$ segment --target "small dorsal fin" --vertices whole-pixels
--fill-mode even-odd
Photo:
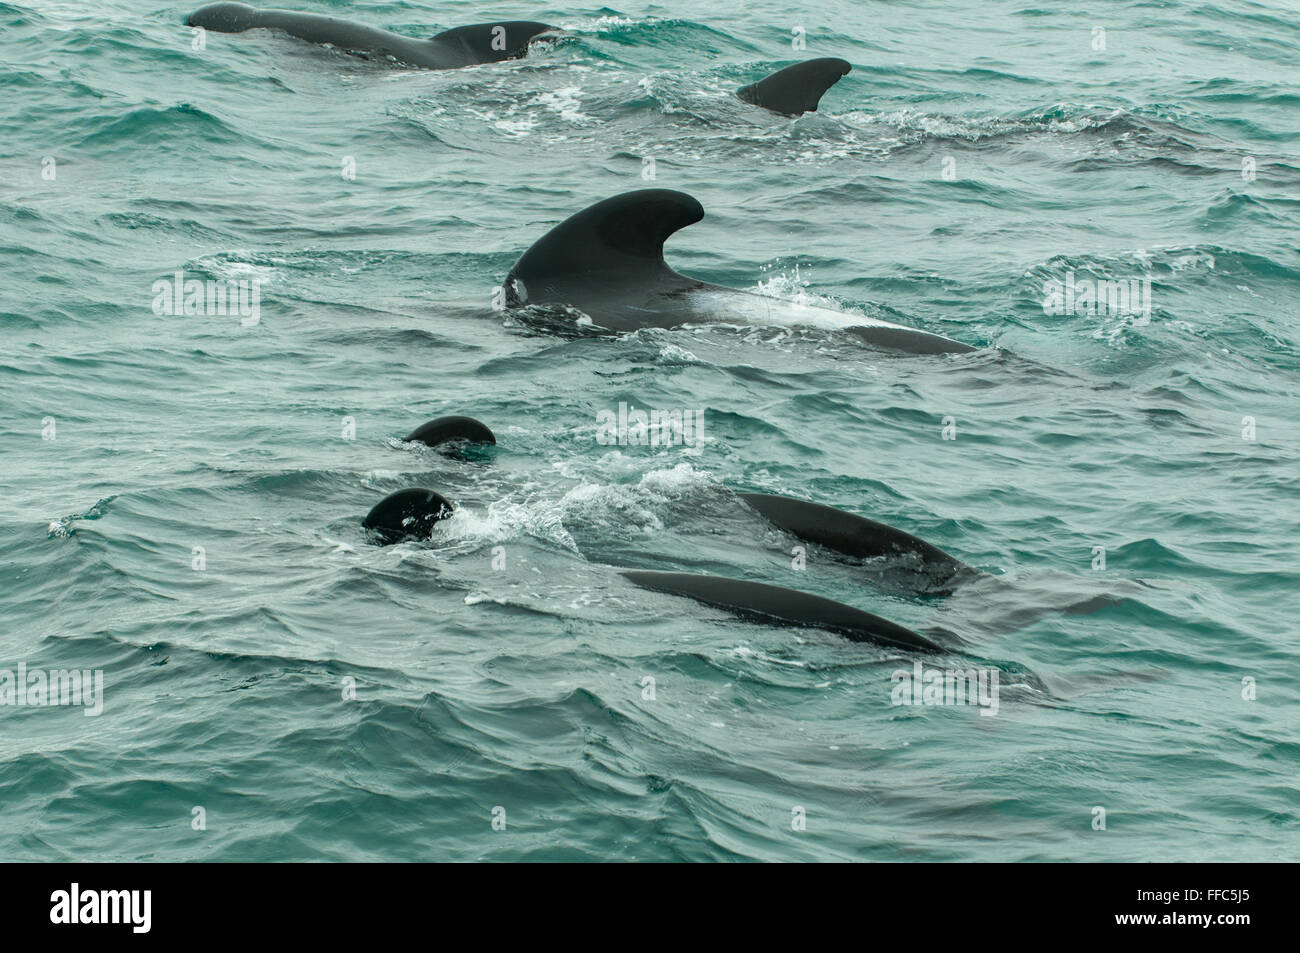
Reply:
[[[465,26],[449,29],[430,38],[445,54],[456,59],[456,65],[471,65],[520,58],[526,55],[533,38],[556,29],[548,24],[534,21],[500,21]]]
[[[847,61],[837,58],[818,58],[786,67],[758,82],[738,90],[737,96],[744,101],[783,114],[794,115],[817,110],[819,101],[823,94],[843,76],[851,71],[851,66]]]
[[[640,278],[679,277],[663,261],[663,243],[678,230],[703,219],[704,211],[699,202],[683,192],[661,189],[646,189],[621,194],[594,204],[557,225],[529,248],[514,265],[506,282],[509,288],[517,280],[534,293],[528,296],[532,301],[547,300],[544,290],[577,275],[591,280],[603,274],[629,284]]]

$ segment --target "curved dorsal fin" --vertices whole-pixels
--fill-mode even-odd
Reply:
[[[754,84],[744,87],[737,91],[737,96],[744,101],[776,112],[792,115],[817,110],[819,101],[823,94],[843,76],[851,71],[851,66],[847,61],[837,58],[818,58],[787,67]]]
[[[457,61],[455,65],[471,65],[520,58],[526,55],[531,41],[540,34],[555,30],[551,25],[534,21],[499,21],[452,28],[429,38],[442,52]]]
[[[594,204],[554,227],[526,251],[513,266],[507,280],[508,287],[518,280],[530,291],[526,298],[534,302],[548,300],[544,290],[571,277],[593,278],[604,272],[624,283],[633,283],[637,278],[676,276],[663,260],[663,243],[677,230],[701,220],[705,212],[699,202],[683,192],[661,189],[645,189],[621,194]]]

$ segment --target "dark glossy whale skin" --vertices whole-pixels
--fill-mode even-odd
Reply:
[[[533,304],[572,306],[598,319],[601,325],[616,330],[630,330],[647,325],[673,326],[690,320],[687,297],[692,292],[723,289],[676,273],[663,261],[663,243],[673,233],[704,218],[703,206],[691,196],[671,190],[646,189],[611,197],[570,216],[533,244],[514,264],[505,280],[506,304],[512,308]]]
[[[789,66],[772,74],[760,81],[742,88],[735,93],[741,100],[781,114],[796,115],[817,110],[821,96],[853,67],[846,61],[838,58],[818,58]]]
[[[644,189],[613,196],[584,209],[552,228],[519,258],[509,272],[504,285],[507,307],[538,306],[575,309],[589,316],[597,326],[620,332],[649,326],[670,328],[703,321],[744,320],[746,310],[770,310],[780,307],[762,296],[703,282],[675,272],[663,259],[663,242],[675,232],[704,218],[701,203],[685,193],[663,189]],[[845,326],[844,330],[874,346],[918,354],[963,353],[975,348],[919,329],[868,324]]]
[[[330,45],[347,52],[391,58],[407,65],[429,69],[449,69],[524,57],[534,37],[553,30],[548,24],[532,21],[501,21],[454,28],[427,39],[419,39],[329,16],[278,9],[260,9],[234,1],[207,4],[188,16],[187,25],[225,33],[236,33],[259,28],[279,30],[309,42]]]
[[[881,561],[863,565],[863,571],[872,584],[888,589],[924,596],[949,596],[958,586],[985,575],[929,543],[900,529],[832,507],[784,496],[739,492],[738,497],[773,524],[800,538],[854,558]]]
[[[832,507],[784,496],[753,493],[738,493],[740,498],[770,521],[802,539],[822,545],[849,556],[862,558],[912,556],[927,575],[940,579],[950,579],[961,574],[975,574],[975,570],[933,545],[899,529]]]
[[[452,504],[439,494],[426,488],[411,488],[395,492],[386,497],[373,507],[362,522],[363,527],[374,532],[384,544],[396,543],[406,539],[426,539],[431,535],[434,525],[439,521],[453,515]]]
[[[852,641],[867,642],[915,651],[940,652],[944,649],[926,637],[887,620],[839,602],[803,592],[767,584],[708,575],[628,569],[620,571],[621,575],[642,588],[693,599],[700,603],[724,609],[742,618],[788,625],[821,628],[844,635]],[[410,488],[386,496],[365,517],[362,524],[386,545],[409,539],[429,539],[437,522],[454,514],[452,503],[428,488]]]
[[[420,442],[434,449],[448,443],[459,442],[475,444],[495,445],[496,441],[493,433],[485,424],[471,417],[456,415],[442,417],[426,422],[403,439],[407,442]]]
[[[732,612],[741,617],[782,624],[825,629],[843,635],[852,641],[872,643],[914,651],[941,652],[943,648],[924,636],[882,618],[830,599],[773,585],[710,575],[642,570],[624,570],[620,574],[636,585],[659,592],[686,597],[701,603]]]

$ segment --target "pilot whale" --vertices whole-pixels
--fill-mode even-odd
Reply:
[[[648,326],[671,327],[708,321],[751,325],[806,326],[847,331],[872,346],[918,354],[973,352],[974,347],[923,330],[714,285],[675,272],[663,259],[663,242],[675,232],[704,218],[702,204],[684,192],[649,188],[614,196],[588,207],[555,226],[524,253],[511,268],[503,285],[505,304],[512,309],[534,305],[576,309],[600,327],[620,332]]]
[[[785,625],[818,628],[840,634],[851,640],[916,651],[940,652],[944,649],[929,638],[883,618],[848,605],[816,595],[764,583],[711,575],[632,569],[621,569],[619,574],[640,587],[667,594],[686,597],[700,603],[728,611],[739,618]],[[436,491],[421,487],[395,491],[374,506],[361,523],[382,545],[431,537],[438,523],[454,515],[454,505]]]
[[[749,492],[736,492],[736,498],[770,523],[799,538],[856,559],[872,561],[863,565],[873,584],[925,595],[950,595],[957,586],[985,575],[935,546],[903,530],[841,509],[788,496]],[[436,418],[422,424],[403,439],[404,443],[418,443],[457,458],[472,447],[496,445],[496,436],[486,424],[469,416],[455,415]],[[433,522],[416,524],[426,536]]]
[[[388,495],[371,509],[362,522],[363,527],[375,533],[378,539],[385,544],[392,544],[408,539],[428,538],[437,522],[452,515],[453,509],[452,504],[439,494],[426,488],[409,488]]]
[[[535,37],[555,29],[547,24],[533,21],[498,21],[454,28],[426,39],[420,39],[324,15],[277,9],[258,9],[238,2],[218,2],[204,6],[187,16],[186,25],[224,33],[237,33],[252,29],[275,29],[313,43],[330,45],[351,54],[385,56],[410,66],[428,69],[449,69],[524,57]]]
[[[837,58],[817,58],[789,66],[737,91],[736,95],[743,101],[775,112],[793,116],[816,110],[823,94],[843,76],[850,72],[852,67],[847,61]]]

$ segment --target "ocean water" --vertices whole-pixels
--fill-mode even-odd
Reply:
[[[263,31],[195,39],[174,2],[0,1],[4,117],[0,148],[0,669],[102,671],[102,713],[71,706],[0,706],[0,858],[8,860],[1285,860],[1300,847],[1300,602],[1296,321],[1300,318],[1300,11],[1286,1],[1102,2],[1085,10],[1002,0],[582,6],[282,0],[420,36],[490,18],[532,18],[563,26],[563,36],[521,61],[448,72],[405,71]],[[670,265],[715,283],[923,328],[979,346],[974,354],[920,358],[874,351],[842,331],[719,324],[601,336],[577,323],[491,307],[509,265],[552,225],[600,198],[651,185],[690,192],[707,216],[667,242]],[[968,705],[894,705],[895,676],[918,659],[818,630],[766,626],[628,584],[615,566],[721,573],[816,592],[961,644],[926,666],[995,670],[1001,687],[995,716]],[[872,567],[799,543],[739,504],[736,490],[784,493],[840,507],[913,532],[989,574],[944,598],[877,586]],[[854,64],[813,114],[790,120],[741,103],[731,93],[781,65],[825,54]],[[408,486],[431,486],[460,505],[432,542],[374,546],[358,523],[383,494]],[[620,406],[702,411],[705,436],[690,447],[607,446],[596,441],[598,415]],[[257,282],[258,317],[156,314],[156,282],[185,278]],[[1150,314],[1044,308],[1049,287],[1074,279],[1150,281]],[[494,428],[499,445],[461,460],[401,442],[419,422],[460,412]]]

